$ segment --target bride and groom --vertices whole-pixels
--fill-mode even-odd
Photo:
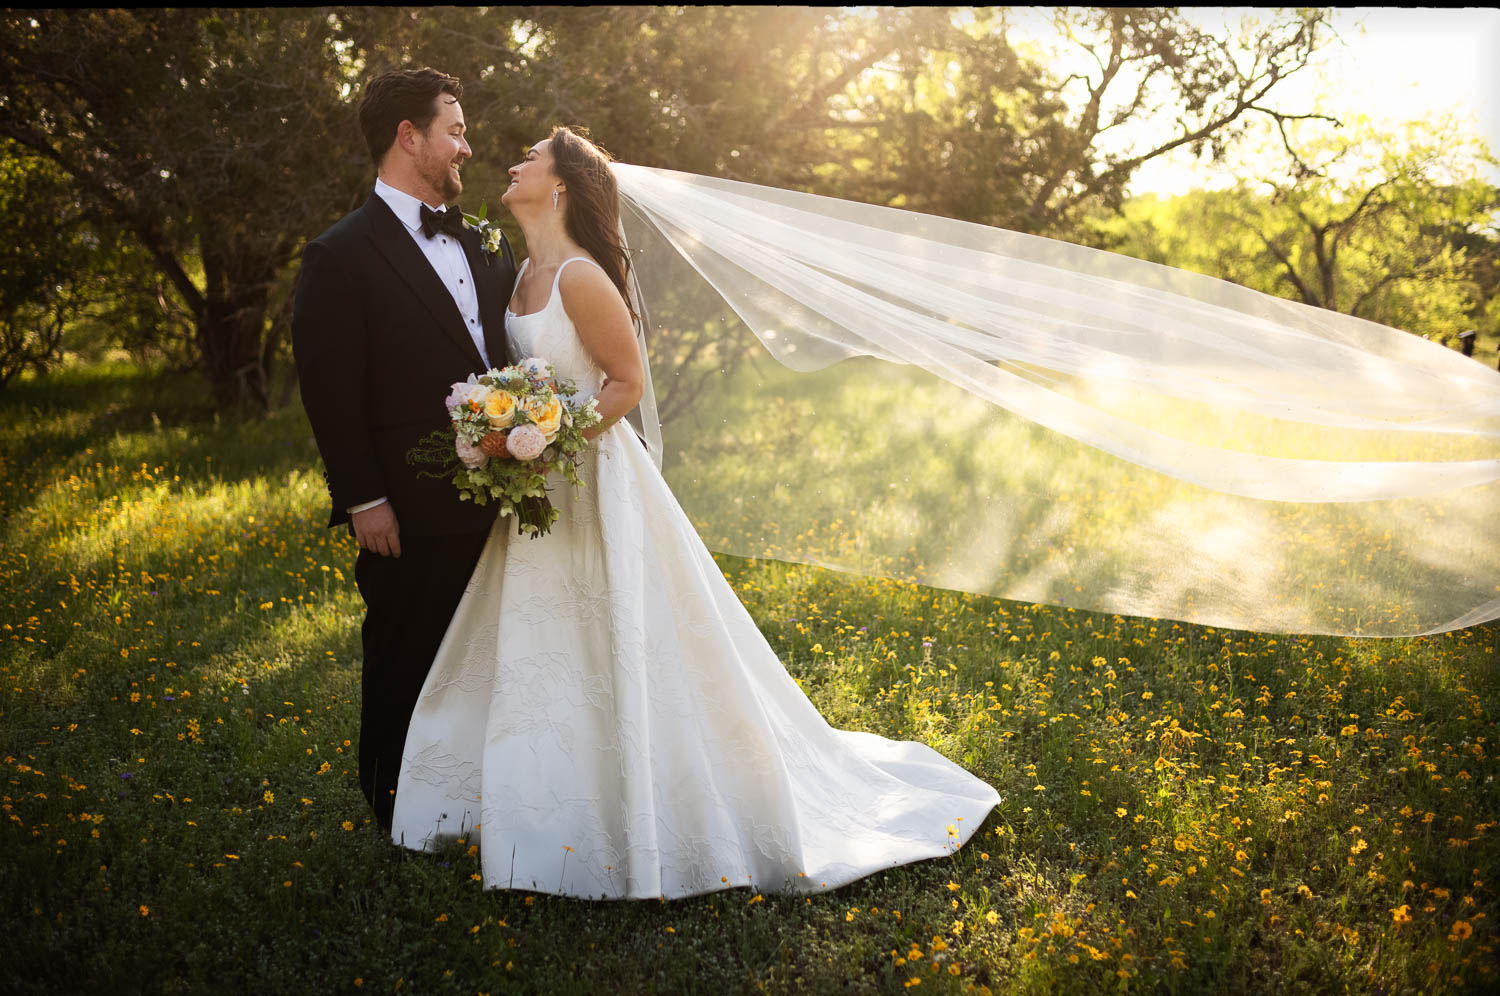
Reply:
[[[428,848],[463,833],[480,846],[485,885],[597,898],[679,897],[735,886],[794,891],[828,890],[883,868],[949,853],[969,838],[999,799],[993,789],[925,745],[830,728],[787,672],[729,586],[624,416],[639,402],[646,378],[632,323],[628,253],[619,234],[619,195],[608,157],[584,137],[561,128],[526,152],[501,200],[524,229],[529,257],[518,269],[508,243],[491,253],[453,207],[468,149],[458,80],[424,68],[388,73],[369,83],[358,116],[379,176],[366,203],[307,245],[297,292],[293,334],[302,395],[327,471],[334,525],[347,523],[360,544],[355,577],[365,604],[359,778],[380,826],[406,847]],[[448,418],[442,399],[456,380],[531,356],[543,357],[605,416],[578,468],[585,485],[552,492],[560,516],[546,537],[522,540],[490,507],[463,501],[448,481],[417,475],[405,453]]]

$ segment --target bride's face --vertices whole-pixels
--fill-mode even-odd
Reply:
[[[519,206],[533,204],[551,209],[552,191],[561,189],[560,181],[552,172],[553,160],[550,148],[550,139],[545,139],[532,147],[521,162],[507,170],[513,180],[500,200],[512,210]]]

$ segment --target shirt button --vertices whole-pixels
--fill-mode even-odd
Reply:
[[[461,278],[460,277],[458,283],[463,284],[464,282],[465,281]]]

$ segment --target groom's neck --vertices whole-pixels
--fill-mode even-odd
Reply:
[[[430,186],[414,176],[405,174],[400,170],[382,169],[377,174],[378,179],[394,189],[417,199],[435,210],[443,208],[445,203],[440,194],[432,190]]]

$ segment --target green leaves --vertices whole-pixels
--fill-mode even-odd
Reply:
[[[1196,191],[1172,199],[1138,198],[1125,205],[1123,217],[1098,224],[1110,248],[1135,256],[1212,275],[1268,293],[1360,317],[1442,341],[1450,340],[1466,328],[1495,325],[1485,309],[1496,293],[1500,243],[1489,230],[1491,214],[1500,204],[1500,191],[1477,178],[1486,152],[1433,122],[1386,131],[1358,119],[1336,131],[1302,135],[1296,144],[1301,159],[1289,167],[1290,178],[1275,175],[1274,166],[1261,165],[1260,178],[1228,190]]]
[[[473,227],[480,228],[485,226],[487,215],[487,203],[482,201],[478,212],[474,214],[463,213],[463,217],[466,223]]]

